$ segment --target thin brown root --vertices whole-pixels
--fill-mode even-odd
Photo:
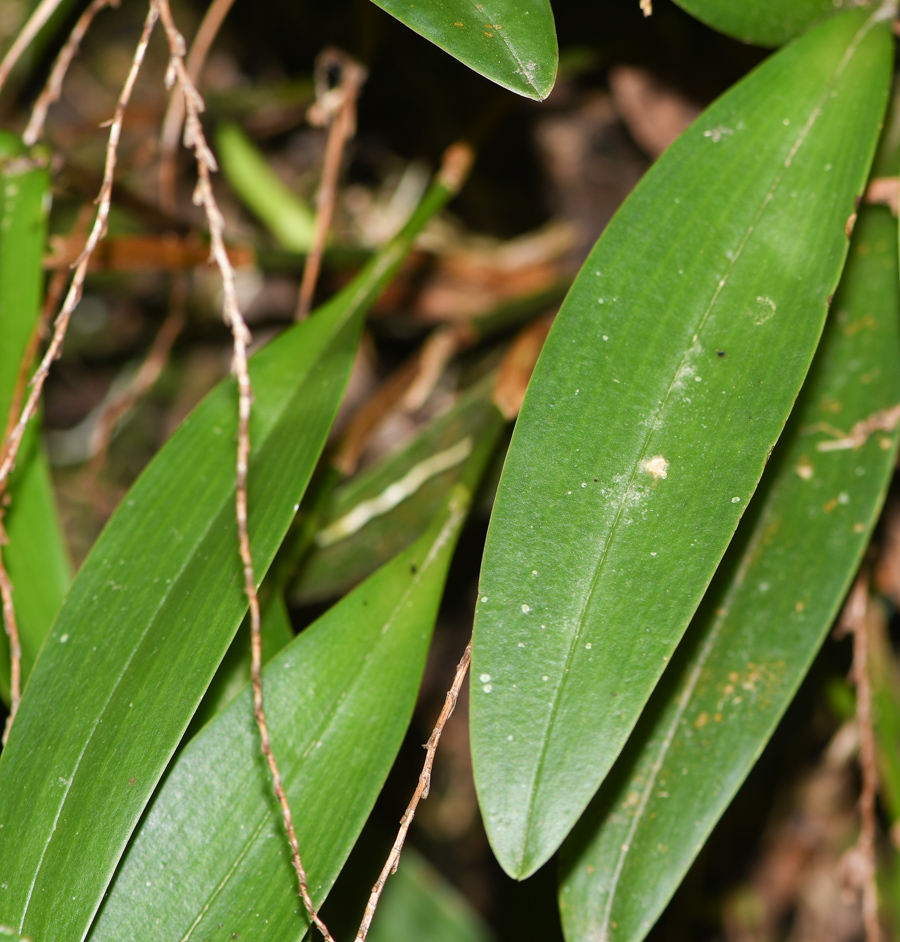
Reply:
[[[186,69],[184,39],[174,22],[168,0],[152,0],[158,6],[170,49],[169,81],[172,86],[177,80],[183,93],[185,109],[185,144],[193,150],[197,166],[198,181],[194,194],[194,204],[203,206],[209,224],[212,255],[223,279],[223,315],[233,335],[233,371],[237,381],[239,397],[238,408],[239,413],[236,470],[236,513],[239,547],[250,614],[252,663],[251,668],[255,718],[259,729],[262,750],[271,774],[273,791],[281,809],[302,900],[311,920],[327,942],[335,942],[317,913],[309,892],[306,873],[302,863],[290,808],[280,773],[271,745],[264,707],[261,674],[261,627],[260,608],[248,530],[247,481],[250,447],[249,427],[252,398],[247,351],[251,337],[238,305],[234,272],[224,244],[224,220],[214,196],[211,184],[211,173],[217,169],[215,159],[206,141],[200,119],[204,103]]]
[[[364,942],[388,878],[392,873],[396,873],[403,845],[420,801],[427,798],[430,788],[432,768],[437,748],[445,726],[455,708],[461,688],[471,662],[471,639],[458,665],[452,686],[446,696],[445,702],[433,731],[425,747],[427,752],[423,769],[413,796],[401,820],[399,832],[386,862],[371,892],[362,921],[354,942]]]
[[[21,56],[51,17],[62,0],[42,0],[19,33],[0,64],[0,91]]]
[[[872,715],[871,692],[868,662],[869,654],[867,618],[868,602],[868,572],[863,568],[857,578],[842,615],[839,631],[853,634],[854,653],[851,674],[857,692],[857,721],[860,739],[860,764],[862,784],[860,798],[860,834],[858,842],[845,856],[842,863],[848,881],[861,891],[862,910],[866,942],[881,942],[881,931],[878,914],[877,885],[877,869],[875,843],[877,827],[876,814],[876,799],[878,783],[877,757]]]
[[[312,246],[306,260],[300,288],[296,320],[304,320],[310,312],[325,246],[333,215],[337,185],[343,152],[348,141],[354,136],[356,129],[356,104],[367,74],[365,69],[340,50],[328,49],[320,54],[316,63],[317,100],[309,112],[310,123],[321,125],[330,124],[326,147],[321,184],[317,202],[317,212]],[[328,89],[328,71],[335,67],[340,68],[340,83],[332,89]]]
[[[6,444],[19,417],[28,384],[32,364],[42,343],[49,333],[50,325],[60,303],[70,274],[67,269],[61,268],[54,271],[47,288],[41,313],[29,339],[21,360],[3,436],[4,445],[0,450],[0,456],[5,455]],[[75,221],[70,238],[83,240],[90,220],[90,216],[93,210],[91,204],[83,204]]]
[[[177,211],[176,197],[177,153],[185,115],[184,97],[177,88],[171,96],[164,119],[160,139],[160,161],[159,170],[160,206],[173,214]],[[201,21],[185,61],[185,66],[194,86],[198,84],[207,58],[213,43],[235,0],[213,0]]]
[[[6,745],[21,699],[21,649],[13,601],[13,588],[4,564],[2,548],[9,542],[2,521],[2,511],[0,511],[0,597],[2,597],[2,606],[4,626],[9,639],[11,667],[10,700],[10,711],[2,737],[2,745]]]
[[[80,300],[86,275],[92,254],[105,235],[111,202],[113,182],[124,115],[146,52],[151,34],[159,14],[158,5],[152,2],[129,71],[118,100],[110,127],[102,185],[97,200],[97,211],[94,223],[84,249],[77,261],[67,295],[54,324],[53,335],[47,349],[30,382],[31,389],[21,413],[6,439],[0,462],[0,494],[4,491],[8,477],[14,467],[21,441],[28,423],[36,412],[44,384],[52,363],[60,355],[65,335],[72,313]]]
[[[180,303],[174,304],[172,310],[163,323],[146,358],[127,389],[108,403],[99,419],[93,435],[90,447],[92,458],[90,470],[96,474],[106,463],[110,441],[118,423],[152,389],[168,362],[172,347],[184,325],[183,300],[184,290],[180,289]],[[179,284],[183,284],[183,279],[178,279]]]
[[[45,122],[49,109],[60,97],[65,76],[72,61],[80,48],[81,43],[95,16],[106,7],[118,7],[120,0],[94,0],[80,17],[58,55],[44,88],[35,103],[27,126],[23,134],[23,140],[26,145],[33,146],[43,135]]]

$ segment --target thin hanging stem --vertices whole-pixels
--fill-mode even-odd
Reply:
[[[223,315],[233,335],[233,353],[232,368],[238,384],[238,430],[236,476],[236,514],[239,548],[250,615],[252,664],[251,671],[255,719],[259,730],[262,751],[271,774],[273,791],[280,807],[298,881],[299,892],[310,918],[328,942],[335,942],[317,913],[309,892],[307,875],[301,859],[291,811],[271,744],[264,706],[261,673],[261,624],[260,607],[248,530],[247,481],[250,450],[250,422],[252,390],[248,366],[248,348],[251,338],[238,303],[234,272],[224,244],[224,220],[213,193],[210,174],[218,168],[215,159],[207,143],[200,118],[204,103],[185,66],[185,41],[174,22],[168,0],[153,0],[158,4],[170,51],[170,64],[167,79],[171,88],[178,81],[184,97],[185,111],[185,145],[193,150],[197,166],[198,180],[194,193],[194,203],[203,207],[208,220],[212,254],[223,279]]]
[[[445,702],[434,729],[425,747],[427,751],[424,766],[419,778],[418,785],[402,818],[399,831],[387,860],[371,892],[362,921],[355,938],[355,942],[364,942],[369,930],[382,893],[390,875],[396,872],[405,840],[420,801],[427,798],[430,788],[432,768],[437,748],[445,726],[455,708],[461,688],[471,662],[471,639],[458,665],[452,686],[446,696]]]

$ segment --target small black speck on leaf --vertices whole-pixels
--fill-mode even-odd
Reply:
[[[418,568],[416,564],[415,565],[414,563],[410,565],[410,573],[414,575],[418,572]]]
[[[717,350],[717,356],[721,358],[725,356],[726,355],[724,350]]]

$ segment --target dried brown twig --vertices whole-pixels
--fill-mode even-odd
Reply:
[[[877,824],[876,819],[876,800],[878,781],[876,748],[872,719],[871,693],[868,665],[868,632],[867,621],[868,599],[868,574],[864,567],[858,576],[844,609],[838,629],[838,634],[853,634],[854,653],[851,674],[857,693],[857,719],[860,741],[860,764],[862,783],[860,798],[860,834],[858,842],[844,857],[843,868],[848,881],[861,891],[866,942],[880,942],[881,932],[878,914],[875,842]]]
[[[1,89],[21,56],[49,20],[62,0],[43,0],[33,12],[0,63],[0,89]]]
[[[316,103],[309,109],[308,116],[310,123],[321,126],[330,125],[323,165],[322,179],[318,197],[313,243],[307,257],[301,282],[296,320],[304,320],[310,312],[325,245],[333,214],[342,155],[347,142],[354,136],[356,129],[356,102],[368,75],[364,68],[340,50],[327,48],[316,60]],[[340,81],[334,88],[328,88],[328,73],[335,68],[340,68]]]
[[[179,140],[185,117],[184,97],[176,90],[172,95],[164,118],[160,139],[159,183],[160,191],[160,205],[169,212],[176,212],[176,162]],[[213,0],[203,17],[187,55],[185,62],[186,70],[196,88],[211,47],[235,0]]]
[[[213,259],[219,269],[223,284],[223,315],[233,335],[233,370],[238,384],[239,408],[236,478],[236,512],[240,554],[243,566],[245,592],[248,598],[251,632],[251,675],[255,717],[260,735],[262,750],[271,774],[273,791],[280,806],[301,896],[310,918],[328,942],[334,941],[317,913],[309,892],[306,873],[301,859],[290,808],[278,766],[272,749],[263,702],[260,608],[247,524],[247,480],[250,446],[249,426],[252,398],[247,352],[251,337],[240,311],[236,290],[234,270],[228,257],[224,241],[224,220],[212,190],[211,173],[217,169],[216,161],[207,143],[200,118],[204,103],[186,68],[184,39],[174,22],[168,0],[151,0],[158,7],[169,45],[170,59],[167,81],[170,88],[178,81],[183,94],[186,114],[184,144],[193,150],[197,166],[198,180],[193,199],[195,204],[203,207],[208,221]]]
[[[96,472],[105,464],[111,439],[117,424],[153,387],[168,361],[172,347],[184,324],[183,299],[184,293],[182,289],[180,303],[175,304],[160,328],[148,354],[126,389],[107,404],[98,421],[91,439],[90,451],[93,456],[89,470]]]
[[[51,105],[57,101],[61,94],[63,81],[70,65],[78,51],[82,41],[95,16],[106,7],[118,7],[120,0],[93,0],[77,22],[59,53],[42,92],[34,104],[28,124],[23,134],[23,140],[26,145],[32,146],[42,137],[47,114]]]
[[[144,58],[151,33],[158,17],[158,8],[155,2],[151,5],[111,122],[106,152],[103,181],[97,200],[98,207],[94,223],[84,249],[76,264],[64,303],[55,321],[51,341],[30,382],[31,388],[18,419],[8,432],[0,456],[0,496],[5,494],[8,478],[14,467],[25,429],[37,410],[44,383],[54,360],[60,355],[65,335],[72,313],[80,300],[91,255],[105,234],[111,202],[113,180],[125,110],[129,101]],[[5,624],[10,635],[12,684],[11,707],[4,738],[8,737],[19,704],[18,678],[20,670],[21,652],[18,641],[12,605],[12,588],[5,569],[0,561],[0,586],[2,590]]]
[[[386,863],[372,889],[362,922],[355,938],[355,942],[364,942],[389,875],[396,872],[404,842],[420,801],[428,797],[430,786],[432,768],[437,748],[445,726],[455,708],[461,688],[471,662],[471,639],[458,665],[452,686],[446,696],[445,702],[433,731],[425,747],[427,751],[425,763],[415,792],[402,818],[399,832]]]

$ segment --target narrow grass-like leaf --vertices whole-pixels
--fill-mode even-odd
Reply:
[[[755,0],[751,3],[737,3],[732,0],[674,0],[684,9],[714,29],[745,42],[771,47],[778,46],[799,35],[816,24],[840,11],[861,6],[876,6],[875,0],[808,0]]]
[[[123,849],[246,610],[234,523],[235,388],[231,381],[221,384],[193,413],[137,481],[102,534],[69,593],[38,660],[0,764],[0,868],[4,885],[0,897],[0,919],[27,934],[63,942],[82,940]],[[402,262],[422,224],[449,199],[450,190],[440,182],[428,194],[402,233],[369,263],[356,280],[312,318],[286,332],[250,361],[255,400],[251,431],[253,446],[249,476],[250,532],[258,577],[263,576],[288,526],[322,448],[348,379],[364,312]]]
[[[463,897],[413,848],[407,846],[403,853],[397,873],[389,880],[367,938],[371,942],[491,942],[492,933]]]
[[[800,400],[745,519],[704,602],[618,763],[563,849],[562,912],[569,941],[639,942],[651,927],[765,745],[807,671],[836,614],[872,532],[897,457],[898,431],[885,418],[900,409],[900,330],[896,224],[885,209],[865,209],[823,341]]]
[[[250,210],[267,226],[285,249],[297,252],[308,252],[313,242],[315,214],[278,176],[262,155],[237,124],[223,121],[216,129],[217,154],[224,174],[233,189]]]
[[[715,103],[658,161],[609,226],[576,280],[545,345],[514,434],[488,536],[474,635],[473,674],[491,679],[471,688],[471,729],[476,787],[491,843],[505,870],[524,878],[548,859],[577,820],[614,761],[701,599],[756,485],[808,369],[847,250],[847,227],[874,151],[890,77],[892,47],[887,23],[862,10],[836,17],[776,54]]]
[[[464,393],[449,411],[434,421],[397,453],[388,456],[335,490],[310,553],[291,592],[291,601],[308,602],[331,598],[355,584],[396,553],[404,549],[426,530],[479,438],[485,434],[492,435],[498,416],[496,408],[490,401],[492,377]]]
[[[558,64],[558,52],[554,20],[549,0],[487,0],[477,3],[472,0],[420,0],[412,4],[403,0],[372,0],[375,4],[480,74],[501,86],[526,97],[541,100],[547,97],[555,82]]]
[[[0,437],[4,433],[19,374],[20,364],[35,326],[40,306],[49,191],[49,172],[29,157],[15,135],[0,132]],[[10,543],[3,548],[4,561],[14,588],[14,601],[22,651],[22,677],[25,681],[59,607],[72,577],[53,498],[48,465],[35,427],[31,427],[22,443],[16,469],[9,482],[10,507],[4,512],[4,524]],[[0,639],[0,696],[8,702],[10,691],[10,664],[8,643]]]
[[[273,743],[289,797],[313,900],[318,907],[329,893],[373,805],[404,736],[413,709],[450,559],[471,495],[492,443],[487,441],[468,463],[467,474],[454,488],[425,536],[338,603],[271,662],[264,672],[267,715]],[[299,899],[280,814],[260,752],[249,689],[199,733],[177,759],[128,849],[90,939],[94,941],[252,938],[301,939],[309,923]]]

